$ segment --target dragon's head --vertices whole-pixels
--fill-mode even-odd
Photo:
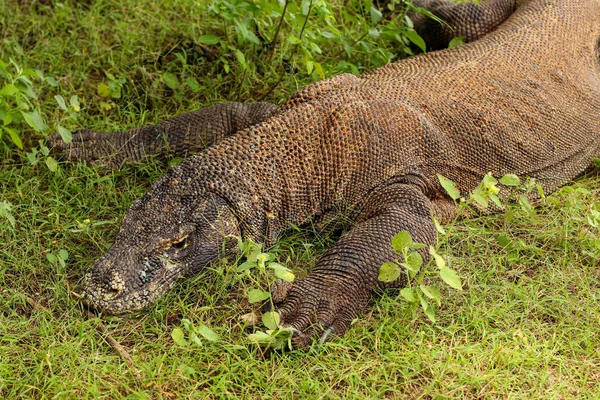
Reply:
[[[173,286],[178,277],[194,275],[224,252],[229,253],[235,249],[236,237],[240,235],[239,223],[225,199],[209,192],[194,190],[183,195],[174,194],[181,193],[182,179],[178,178],[176,173],[170,173],[154,185],[151,191],[140,200],[136,201],[128,211],[113,245],[89,270],[84,277],[83,299],[85,303],[101,312],[114,314],[146,308]]]

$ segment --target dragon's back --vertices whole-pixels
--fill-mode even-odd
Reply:
[[[414,161],[422,168],[451,177],[470,190],[487,171],[499,176],[509,172],[537,178],[547,189],[551,190],[571,179],[589,164],[592,157],[597,156],[600,139],[600,0],[533,0],[524,2],[512,16],[494,32],[477,41],[454,49],[426,54],[385,66],[364,75],[360,78],[369,98],[400,103],[427,122],[403,131],[398,140],[414,148],[415,134],[430,137],[421,144],[426,147],[425,156]]]

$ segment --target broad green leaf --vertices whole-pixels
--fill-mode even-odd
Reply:
[[[480,184],[472,193],[472,198],[477,204],[481,205],[484,209],[488,207],[488,198],[489,196],[482,187]]]
[[[370,9],[371,25],[375,25],[382,17],[382,12],[375,7],[371,5]]]
[[[257,260],[258,255],[262,253],[262,245],[249,241],[248,244],[248,250],[247,261],[254,262],[258,261]]]
[[[271,345],[276,339],[270,335],[264,332],[259,331],[255,333],[248,335],[249,340],[250,340],[260,345],[267,346]]]
[[[443,257],[438,254],[433,246],[430,246],[429,248],[429,252],[432,257],[433,255],[436,264],[439,269],[444,268],[446,265],[446,263]]]
[[[23,145],[19,135],[17,131],[14,129],[6,127],[2,128],[8,133],[10,137],[13,142],[18,148],[23,149]]]
[[[295,276],[291,270],[281,264],[272,262],[267,266],[272,269],[273,269],[275,274],[278,278],[283,280],[287,282],[291,282],[295,280]]]
[[[58,83],[55,78],[49,76],[45,78],[46,82],[52,87],[58,87]]]
[[[262,321],[265,327],[269,329],[274,330],[278,329],[280,322],[280,317],[278,313],[276,312],[267,312],[262,315]]]
[[[57,261],[57,257],[53,254],[49,253],[45,255],[47,259],[50,263],[55,264]]]
[[[448,48],[452,48],[457,47],[464,44],[465,40],[465,36],[457,36],[459,37],[455,37],[449,42],[448,47]]]
[[[419,294],[418,293],[418,298],[420,302],[420,304],[424,311],[429,307],[429,303],[426,299],[426,298]]]
[[[185,335],[182,329],[178,328],[174,328],[171,334],[172,337],[174,341],[177,345],[184,346],[188,346],[188,343],[186,339],[185,340]]]
[[[506,247],[510,245],[511,243],[511,239],[505,236],[498,236],[498,242],[502,247]]]
[[[77,113],[81,111],[81,108],[79,100],[77,95],[72,95],[69,101],[72,108]]]
[[[506,186],[515,187],[520,185],[521,183],[520,179],[517,175],[513,174],[507,174],[500,178],[500,183]]]
[[[443,281],[451,287],[458,290],[462,290],[462,285],[459,277],[457,273],[452,269],[448,267],[445,267],[440,269],[440,275]]]
[[[97,94],[101,97],[108,97],[111,95],[111,91],[110,87],[106,84],[104,83],[100,83],[97,87]]]
[[[173,90],[177,89],[179,86],[179,81],[176,75],[170,72],[164,72],[161,77],[166,86]]]
[[[0,91],[0,96],[8,97],[13,95],[19,92],[19,89],[13,84],[6,84]]]
[[[67,260],[69,256],[69,254],[67,250],[61,249],[59,252],[59,257],[63,260]]]
[[[238,266],[236,270],[238,272],[240,272],[251,269],[256,267],[257,265],[256,261],[246,261]]]
[[[195,40],[199,43],[210,45],[213,45],[219,43],[219,39],[217,36],[211,35],[203,35],[199,37]]]
[[[435,311],[429,304],[424,310],[424,312],[431,322],[435,323],[436,322]]]
[[[400,291],[401,296],[407,301],[411,303],[416,303],[418,300],[412,288],[405,288]]]
[[[496,194],[490,194],[489,197],[499,209],[504,209],[504,208],[499,198]]]
[[[55,95],[54,97],[60,108],[66,111],[67,109],[66,103],[64,98],[60,95]]]
[[[45,158],[45,162],[48,168],[51,172],[56,172],[58,168],[58,163],[53,157],[49,156]]]
[[[460,197],[460,191],[456,188],[456,184],[454,182],[447,178],[439,174],[437,174],[438,180],[439,180],[441,185],[445,190],[450,197],[454,200],[458,200]]]
[[[61,137],[64,142],[67,143],[67,144],[72,142],[72,135],[71,131],[65,128],[60,125],[57,125],[57,130]]]
[[[279,329],[274,332],[269,333],[275,339],[271,347],[276,350],[283,349],[289,344],[290,349],[291,347],[291,340],[293,333],[289,327],[284,329]]]
[[[201,340],[196,333],[192,331],[189,335],[189,340],[202,348],[203,344]]]
[[[189,77],[186,79],[186,83],[189,88],[195,93],[199,92],[202,88],[195,78],[191,77]]]
[[[415,272],[416,273],[420,270],[423,264],[423,259],[419,252],[409,252],[404,262],[406,264],[410,266],[410,270]]]
[[[433,220],[436,230],[442,235],[446,235],[446,231],[436,218],[433,218]]]
[[[206,325],[202,324],[195,330],[206,339],[212,342],[216,342],[220,340],[220,335],[219,335],[215,332],[206,326]]]
[[[31,127],[37,132],[43,132],[49,127],[45,123],[42,117],[37,110],[31,112],[27,112],[21,111],[21,113],[27,124]]]
[[[263,301],[269,298],[270,296],[269,292],[264,291],[259,289],[253,289],[249,291],[248,296],[249,303],[255,303]]]
[[[441,304],[441,292],[437,289],[431,286],[421,285],[419,287],[425,296],[435,301],[438,306]]]
[[[407,38],[424,52],[426,52],[426,44],[422,37],[413,29],[407,29],[403,32],[405,33],[405,37]]]
[[[391,242],[394,249],[397,253],[401,254],[405,249],[410,248],[413,242],[412,238],[409,232],[405,230],[403,230],[393,237]]]
[[[392,262],[384,262],[381,267],[379,273],[378,280],[382,282],[392,282],[396,280],[400,276],[401,272],[400,268],[396,264]]]
[[[533,207],[526,196],[524,195],[519,195],[518,202],[521,207],[525,212],[530,213],[533,211]]]

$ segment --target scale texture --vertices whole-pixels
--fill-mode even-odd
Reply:
[[[470,43],[450,50],[436,51],[384,66],[359,77],[345,74],[313,84],[297,92],[279,108],[262,103],[256,105],[226,104],[182,116],[182,127],[157,134],[154,126],[109,137],[86,130],[75,137],[76,145],[54,147],[73,159],[98,160],[107,155],[103,147],[130,149],[116,161],[138,160],[154,148],[149,144],[160,138],[177,153],[185,155],[187,145],[214,144],[169,170],[140,201],[136,201],[128,212],[113,246],[85,275],[85,302],[103,312],[114,313],[145,308],[172,286],[177,277],[194,275],[222,253],[234,252],[238,235],[269,244],[293,224],[298,226],[341,215],[353,222],[351,227],[326,253],[309,275],[291,284],[276,284],[273,295],[284,324],[297,330],[292,342],[300,347],[329,332],[342,335],[376,290],[405,285],[404,277],[386,285],[377,280],[380,265],[397,257],[390,245],[391,238],[401,230],[408,230],[415,241],[434,246],[436,237],[431,215],[445,221],[457,212],[440,185],[436,173],[453,180],[464,195],[475,188],[487,172],[499,177],[509,173],[535,178],[547,194],[580,174],[600,152],[600,0],[491,0],[478,7],[437,0],[422,2],[441,17],[448,19],[458,33],[466,33]],[[432,36],[431,49],[451,40],[446,28],[425,23]],[[154,129],[148,137],[139,133]]]

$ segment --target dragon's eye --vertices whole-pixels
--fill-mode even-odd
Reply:
[[[176,242],[172,243],[171,248],[171,249],[175,250],[179,250],[184,249],[187,245],[187,236]]]

